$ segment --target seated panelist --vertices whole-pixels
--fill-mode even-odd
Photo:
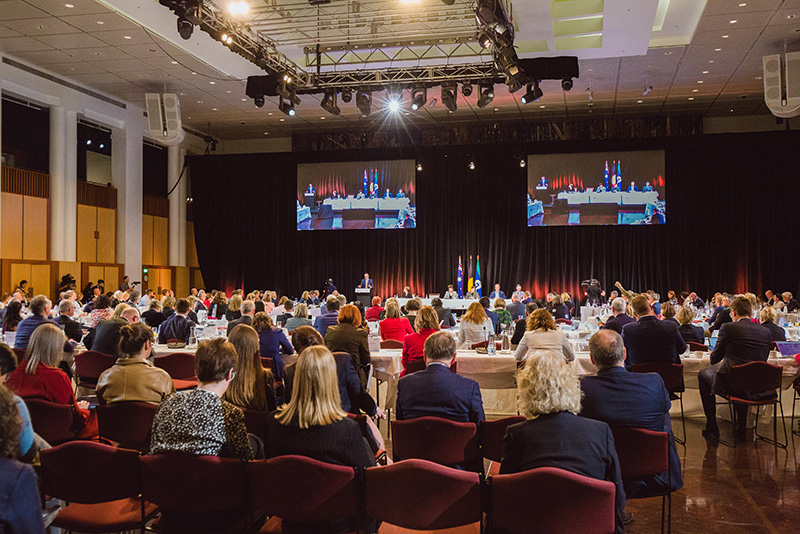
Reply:
[[[359,191],[356,196],[355,198],[358,200],[364,199],[365,197],[363,192]]]
[[[391,190],[387,188],[384,194],[383,198],[387,199],[388,198],[394,198],[390,191]]]
[[[642,190],[644,192],[652,192],[653,190],[653,188],[649,181],[646,181],[646,182]]]
[[[398,194],[397,192],[396,198],[405,198],[405,195],[402,189],[398,189]]]
[[[634,181],[632,181],[630,185],[627,189],[626,192],[638,192],[638,189]]]

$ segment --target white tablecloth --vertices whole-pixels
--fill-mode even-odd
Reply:
[[[443,304],[442,304],[444,308],[448,308],[452,310],[466,310],[476,300],[468,299],[441,299]],[[397,298],[398,302],[401,307],[405,305],[411,299],[403,298]],[[432,299],[422,298],[421,300],[423,304],[430,306]],[[504,299],[507,304],[511,303],[511,299]],[[493,305],[494,299],[493,298],[492,303]]]
[[[527,204],[527,215],[528,219],[535,217],[536,215],[543,214],[543,203],[539,200],[533,200]]]
[[[307,219],[310,218],[310,211],[309,207],[305,206],[301,206],[303,207],[297,209],[297,223],[298,223]]]
[[[346,198],[340,199],[325,199],[322,205],[330,205],[333,210],[356,209],[372,209],[380,211],[398,211],[408,209],[410,205],[409,198],[389,198],[385,199],[381,198],[369,199],[370,198],[357,199],[352,196]]]
[[[589,203],[596,204],[640,205],[655,203],[658,199],[658,194],[656,191],[648,192],[596,192],[592,191],[576,192],[571,192],[563,191],[557,194],[557,199],[566,199],[569,206]]]

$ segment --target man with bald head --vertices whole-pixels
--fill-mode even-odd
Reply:
[[[92,334],[92,340],[86,345],[88,349],[107,354],[112,355],[116,358],[120,357],[119,349],[120,331],[123,326],[140,321],[140,314],[138,309],[134,307],[128,307],[122,311],[120,318],[112,318],[100,321]]]

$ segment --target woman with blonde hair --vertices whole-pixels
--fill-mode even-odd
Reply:
[[[608,425],[604,422],[578,416],[581,406],[581,390],[578,378],[563,358],[549,351],[537,351],[528,358],[524,367],[517,373],[518,409],[527,421],[508,427],[504,439],[500,474],[506,474],[522,472],[541,467],[553,467],[567,470],[591,478],[610,481],[616,485],[616,534],[624,533],[622,516],[625,505],[625,495],[612,433]]]
[[[494,327],[491,320],[487,315],[482,305],[477,301],[472,303],[462,317],[461,320],[458,337],[459,347],[465,347],[469,348],[474,344],[488,340],[489,336],[494,334]]]
[[[241,307],[243,300],[239,294],[235,294],[231,297],[225,316],[228,322],[233,321],[239,319],[241,316]]]
[[[304,303],[300,303],[295,308],[293,316],[286,321],[285,327],[288,333],[290,334],[296,329],[302,326],[312,326],[312,321],[309,317],[308,306]]]
[[[402,360],[403,370],[399,377],[405,376],[408,366],[410,362],[424,359],[424,345],[426,340],[433,334],[440,330],[438,315],[432,307],[424,305],[417,315],[415,322],[416,333],[410,334],[406,336],[403,343]]]
[[[114,309],[114,311],[111,317],[111,319],[120,319],[123,311],[131,306],[125,303],[119,303]]]
[[[162,313],[167,319],[171,317],[175,312],[175,308],[177,301],[174,297],[167,295],[162,298]]]
[[[385,311],[385,318],[379,322],[380,335],[382,340],[391,340],[403,341],[408,334],[414,333],[414,329],[408,319],[402,316],[398,300],[391,298],[387,300]]]
[[[266,428],[265,453],[267,458],[288,455],[300,455],[331,464],[353,467],[370,467],[375,465],[374,456],[362,436],[357,422],[349,417],[341,407],[336,364],[332,353],[323,346],[315,345],[304,349],[299,355],[295,368],[293,392],[290,402],[268,416]],[[336,533],[356,530],[353,518],[345,520],[313,524],[291,524],[291,532],[317,532]],[[289,525],[284,520],[284,530],[289,532]]]
[[[574,353],[570,344],[563,332],[558,328],[549,312],[545,309],[536,309],[527,319],[526,331],[517,347],[515,358],[519,361],[525,360],[532,351],[549,351],[562,356],[566,362],[574,361]]]
[[[259,337],[254,328],[245,324],[239,324],[233,329],[227,339],[235,347],[238,357],[234,369],[236,377],[231,383],[223,395],[222,399],[242,408],[270,413],[276,409],[276,405],[273,375],[271,371],[263,367],[259,351]]]
[[[685,342],[693,342],[701,344],[705,344],[704,330],[699,326],[693,325],[692,322],[696,315],[696,314],[693,308],[688,306],[683,306],[677,311],[676,318],[679,324],[678,331]]]

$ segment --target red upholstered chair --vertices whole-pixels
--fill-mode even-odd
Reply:
[[[262,357],[260,358],[261,360],[262,366],[266,369],[272,370],[273,366],[273,359],[268,357]]]
[[[758,433],[757,418],[754,428],[756,438],[767,442],[781,448],[787,448],[788,438],[781,400],[782,367],[759,361],[755,361],[731,367],[728,373],[729,385],[729,394],[720,396],[727,400],[732,414],[731,418],[736,429],[736,412],[733,408],[733,404],[742,404],[748,407],[773,405],[773,439],[766,438]],[[779,405],[781,412],[781,420],[784,432],[784,443],[777,441],[777,413]],[[755,394],[759,394],[757,401],[746,397]]]
[[[699,343],[690,341],[686,343],[689,351],[709,352],[709,347],[703,343]]]
[[[369,432],[366,417],[365,415],[358,415],[347,413],[348,417],[356,421],[358,424],[363,438],[369,441],[373,439]],[[379,449],[375,453],[375,459],[380,464],[385,465],[387,456],[385,449]]]
[[[51,445],[56,445],[76,438],[75,434],[72,429],[73,423],[73,407],[69,405],[59,404],[41,399],[31,398],[25,398],[24,400],[30,414],[32,424],[35,432]]]
[[[674,400],[679,400],[683,433],[683,439],[674,438],[679,443],[685,446],[686,434],[684,409],[682,398],[685,388],[682,364],[674,364],[662,362],[649,362],[645,363],[633,364],[631,368],[631,372],[644,373],[656,373],[660,375],[664,383],[665,387],[670,394],[670,398]]]
[[[20,362],[24,360],[26,355],[26,350],[21,348],[13,348],[14,353],[16,354],[17,358]]]
[[[506,534],[526,534],[533,532],[552,534],[610,534],[615,532],[615,483],[598,480],[553,467],[542,467],[518,473],[494,476],[489,479],[490,501],[486,532],[502,532]]]
[[[571,325],[572,323],[572,321],[568,319],[564,318],[559,318],[555,320],[556,325],[557,324],[566,324]]]
[[[793,388],[792,415],[791,420],[792,435],[800,435],[800,427],[796,430],[794,429],[795,411],[795,407],[798,400],[800,400],[800,379],[794,381]]]
[[[489,474],[496,474],[499,468],[502,457],[503,440],[508,426],[525,421],[525,417],[521,416],[511,416],[499,420],[489,421],[485,420],[480,423],[478,428],[480,445],[483,458],[490,460]]]
[[[243,532],[247,522],[245,486],[245,464],[237,459],[222,458],[215,456],[197,456],[180,453],[157,454],[140,457],[143,496],[146,500],[159,506],[163,514],[159,526],[165,534],[193,532],[214,533]]]
[[[154,357],[154,365],[165,370],[170,375],[177,390],[190,389],[197,386],[197,380],[195,368],[195,355],[188,353],[172,353],[161,356]]]
[[[474,471],[481,472],[483,465],[478,446],[477,427],[474,423],[462,422],[456,422],[436,417],[422,417],[408,420],[392,422],[393,444],[394,461],[414,458],[427,460],[443,465],[453,465],[460,464]]]
[[[409,361],[408,365],[406,369],[406,376],[415,372],[423,370],[427,367],[424,359],[415,360]]]
[[[100,375],[106,370],[113,366],[115,358],[111,355],[89,350],[89,351],[74,354],[75,374],[76,388],[81,387],[88,389],[95,389]]]
[[[403,343],[404,342],[392,339],[382,340],[380,343],[380,349],[403,349]]]
[[[629,427],[612,427],[615,446],[620,464],[621,478],[638,478],[661,473],[666,471],[668,475],[668,481],[662,492],[658,493],[649,492],[644,498],[662,496],[662,507],[661,530],[663,534],[665,522],[665,505],[667,505],[667,524],[668,532],[671,532],[671,475],[669,467],[670,458],[669,435],[665,432],[661,432]]]
[[[409,459],[387,466],[368,468],[365,473],[366,495],[366,515],[384,522],[378,532],[388,534],[402,529],[429,530],[447,529],[448,534],[480,533],[482,517],[480,490],[481,476],[477,473],[457,470],[420,459]],[[422,487],[426,495],[435,495],[437,498],[421,498]]]
[[[487,348],[488,346],[488,340],[476,343],[470,345],[470,350],[475,350],[478,348]]]
[[[129,402],[120,402],[112,404],[98,404],[96,408],[100,437],[119,443],[121,447],[135,449],[145,453],[149,451],[152,425],[158,406],[147,402],[133,401]]]
[[[145,522],[157,512],[157,507],[141,498],[141,483],[138,451],[123,449],[88,441],[74,441],[41,451],[41,469],[42,493],[69,502],[68,506],[59,512],[51,525],[70,531],[98,533],[123,531],[137,529],[144,531]]]
[[[253,410],[244,408],[240,408],[244,414],[245,418],[245,424],[247,431],[263,440],[266,439],[266,425],[267,417],[269,412]]]
[[[255,511],[265,513],[272,518],[261,528],[260,533],[280,533],[283,520],[299,523],[319,522],[353,517],[357,517],[359,512],[354,468],[326,463],[302,456],[288,455],[265,460],[259,460],[248,463],[250,502]]]

